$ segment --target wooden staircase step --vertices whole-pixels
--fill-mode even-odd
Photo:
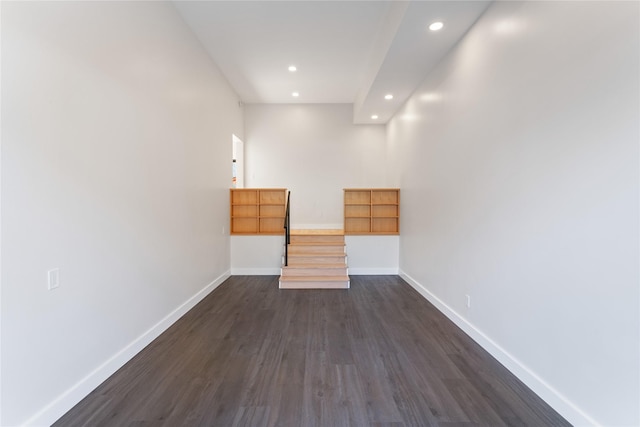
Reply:
[[[288,254],[324,254],[339,255],[345,253],[345,245],[289,245],[288,250]]]
[[[344,275],[345,276],[280,276],[279,288],[284,289],[348,289],[350,286],[350,280],[348,276]]]
[[[291,244],[304,244],[333,243],[344,244],[345,240],[344,235],[291,235],[290,240]]]
[[[348,281],[350,280],[349,276],[345,275],[339,275],[337,276],[288,276],[285,278],[281,278],[281,280],[292,282],[290,281],[303,281],[308,282],[319,281]]]
[[[289,247],[294,246],[343,246],[345,245],[344,240],[342,241],[304,241],[300,242],[298,241],[294,241],[293,238],[289,246]]]
[[[289,265],[288,267],[304,268],[330,268],[328,269],[335,268],[347,268],[347,266],[346,262],[337,262],[333,263],[329,262],[325,263],[302,263],[302,262],[293,266]],[[287,267],[282,267],[285,268]]]
[[[288,261],[289,266],[302,265],[310,265],[308,264],[320,265],[342,263],[346,263],[346,254],[335,255],[301,254],[289,254]]]
[[[292,236],[311,235],[344,235],[344,229],[292,229],[290,234]]]
[[[294,276],[309,276],[313,277],[320,276],[324,277],[329,276],[333,277],[340,276],[347,276],[347,265],[342,265],[337,267],[329,266],[313,265],[315,266],[286,266],[281,268],[281,277]]]

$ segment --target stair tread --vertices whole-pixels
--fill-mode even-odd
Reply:
[[[344,229],[292,229],[290,234],[293,235],[344,235]]]
[[[331,269],[313,269],[293,270],[295,271],[287,270],[283,270],[281,273],[281,277],[333,277],[343,277],[347,275],[347,267],[339,270]]]
[[[294,252],[289,251],[289,255],[316,255],[333,256],[337,256],[346,255],[344,250],[330,250],[326,249],[322,250],[315,250],[312,249],[308,250],[298,250]]]
[[[349,276],[343,275],[345,276],[281,276],[280,279],[282,281],[306,281],[304,282],[313,281],[320,281],[318,282],[327,281],[348,281],[350,280]]]
[[[350,289],[350,281],[319,282],[286,282],[288,281],[282,282],[282,280],[279,284],[279,289],[305,289],[309,290],[314,289]]]
[[[322,244],[307,245],[289,244],[288,248],[296,251],[301,250],[301,251],[312,250],[322,249],[323,250],[343,250],[347,246],[343,244],[340,245]]]
[[[324,269],[328,268],[332,269],[343,268],[347,268],[347,264],[345,263],[317,263],[313,264],[302,264],[283,266],[282,268],[286,269],[289,268],[319,268]]]
[[[303,259],[293,259],[289,259],[288,267],[296,267],[302,265],[309,264]],[[320,261],[318,260],[314,260],[314,265],[321,267],[325,265],[329,265],[335,262],[334,260],[324,260]],[[345,266],[348,267],[346,263],[345,262]]]
[[[315,241],[313,242],[293,242],[289,243],[289,246],[345,246],[344,242],[322,241]]]
[[[344,247],[347,245],[343,242],[293,242],[288,244],[289,248],[294,247],[333,247],[337,248]]]
[[[339,257],[347,256],[347,254],[342,252],[338,253],[324,252],[297,252],[295,253],[291,253],[289,254],[289,258],[294,258],[298,257],[299,258],[321,257],[327,258],[340,256]]]

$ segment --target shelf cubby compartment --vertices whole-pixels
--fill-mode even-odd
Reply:
[[[347,229],[349,232],[348,234],[369,234],[371,231],[371,222],[370,218],[345,218],[345,225],[344,223],[345,234],[347,234]]]
[[[245,218],[241,217],[235,217],[231,219],[231,226],[232,234],[258,234],[258,222],[257,218],[253,217],[249,217]]]
[[[234,189],[231,193],[231,201],[232,205],[258,205],[258,190],[252,189],[251,190],[245,189]]]
[[[377,190],[373,189],[371,193],[371,201],[372,205],[389,204],[399,204],[399,190]]]
[[[398,211],[399,207],[396,205],[378,205],[376,206],[372,206],[372,217],[398,217]]]
[[[232,205],[232,217],[258,217],[258,205]]]
[[[361,204],[370,205],[371,201],[371,194],[370,190],[357,190],[349,191],[345,190],[345,204]]]
[[[398,234],[398,218],[373,218],[371,230],[372,234]]]
[[[261,217],[259,221],[259,225],[260,227],[259,232],[262,234],[282,234],[284,229],[284,218],[280,218],[268,217],[265,218]]]
[[[371,215],[371,205],[345,205],[345,217],[350,218],[352,217],[357,218],[369,218]]]
[[[286,197],[285,190],[279,189],[260,189],[259,192],[259,200],[261,205],[285,205],[286,201]]]
[[[285,205],[260,205],[260,217],[276,217],[284,219],[285,215]]]

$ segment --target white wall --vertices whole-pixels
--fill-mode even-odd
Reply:
[[[231,237],[231,275],[280,275],[284,250],[284,235],[275,236],[263,235],[241,236],[236,235]]]
[[[639,6],[637,2],[496,2],[387,126],[389,142],[396,164],[404,165],[399,183],[402,189],[400,271],[423,293],[575,424],[598,423],[609,426],[640,425],[639,408],[639,208]],[[471,308],[465,307],[465,294],[471,295]]]
[[[291,191],[291,213],[292,229],[319,226],[323,228],[343,228],[343,188],[358,187],[387,187],[386,148],[385,126],[379,125],[352,125],[352,106],[348,104],[300,104],[282,105],[250,104],[245,106],[245,182],[247,187],[264,187],[287,188]]]
[[[345,241],[347,253],[348,270],[350,275],[375,275],[398,274],[399,270],[399,236],[374,236],[345,236]],[[231,236],[231,275],[280,275],[284,246],[284,236]]]
[[[345,236],[345,240],[349,270],[350,275],[376,275],[398,274],[399,270],[399,236],[370,235],[372,236]]]
[[[183,313],[229,274],[229,236],[220,233],[228,224],[228,196],[233,132],[242,137],[243,123],[236,96],[169,2],[2,2],[2,278],[2,416],[1,425],[51,423]],[[59,266],[61,288],[47,291],[46,271]]]

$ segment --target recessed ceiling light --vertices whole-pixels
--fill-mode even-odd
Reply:
[[[373,115],[372,114],[371,119],[375,120],[378,119],[378,115]]]
[[[384,99],[389,100],[393,99],[393,95],[392,94],[388,94],[386,95],[385,95]]]
[[[293,65],[292,65],[288,67],[288,69],[290,72],[294,72],[297,71],[297,67]]]
[[[443,28],[444,24],[442,22],[436,21],[438,22],[434,22],[428,26],[431,31],[437,31]]]
[[[299,92],[293,92],[292,95],[294,97],[299,97]]]

